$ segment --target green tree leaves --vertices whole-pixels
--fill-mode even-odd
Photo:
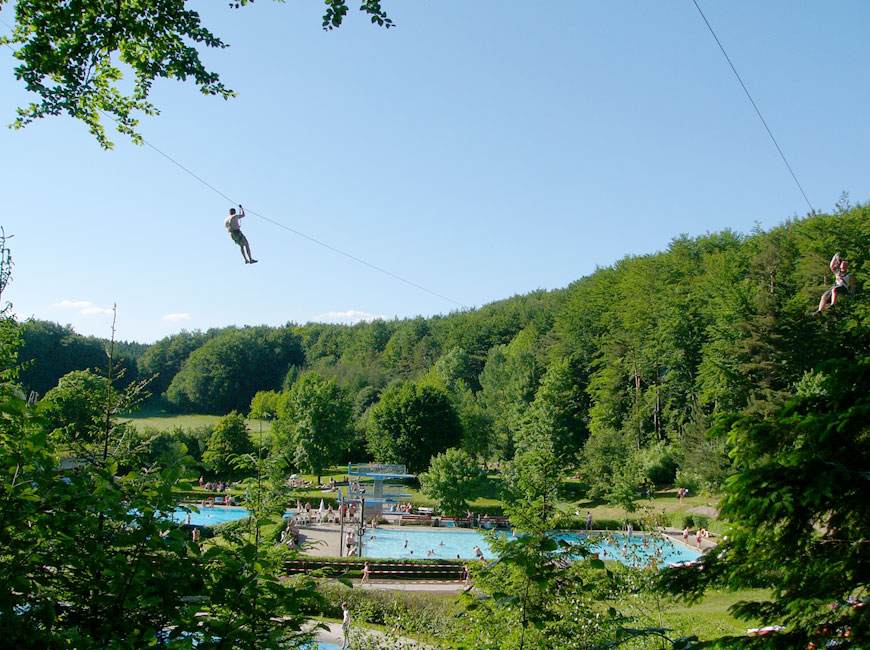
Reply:
[[[319,477],[328,466],[338,461],[351,442],[353,407],[349,395],[333,380],[328,380],[313,371],[302,375],[292,386],[289,392],[280,398],[278,405],[278,418],[274,425],[276,436],[275,450],[286,455],[289,461],[302,471],[314,473]]]
[[[241,329],[229,329],[212,338],[192,352],[182,368],[173,379],[166,395],[172,407],[182,411],[194,410],[201,412],[224,414],[231,410],[246,411],[257,391],[277,388],[290,366],[301,364],[302,352],[298,336],[289,328],[254,327]]]
[[[437,501],[439,509],[444,515],[455,517],[464,515],[468,507],[468,501],[474,498],[476,490],[480,484],[482,476],[481,468],[468,453],[460,449],[452,448],[432,458],[428,471],[420,475],[420,481],[423,492]]]
[[[84,122],[102,147],[112,148],[102,123],[102,116],[107,115],[116,123],[118,131],[141,143],[142,139],[136,131],[136,113],[155,115],[160,111],[147,100],[155,78],[170,78],[183,81],[191,77],[202,93],[228,98],[235,94],[220,82],[218,75],[205,67],[195,46],[222,48],[227,46],[202,25],[198,13],[185,8],[184,3],[165,0],[146,2],[139,0],[94,0],[60,3],[43,0],[20,0],[14,4],[16,22],[12,36],[0,40],[14,47],[20,64],[15,69],[15,77],[24,81],[28,90],[37,94],[41,100],[19,110],[15,126],[20,128],[41,117],[65,114]],[[132,91],[122,90],[125,70],[133,74]]]
[[[215,426],[214,430],[206,443],[206,448],[203,454],[203,461],[216,475],[226,475],[232,473],[235,456],[252,452],[253,448],[244,418],[235,411],[228,415],[221,418]]]
[[[102,147],[113,147],[101,119],[107,117],[114,122],[118,131],[140,144],[144,141],[137,130],[138,115],[158,115],[160,110],[148,100],[152,85],[156,79],[192,80],[203,94],[229,99],[236,94],[221,82],[218,74],[208,69],[200,57],[204,48],[224,48],[228,45],[203,26],[198,11],[186,8],[186,2],[171,0],[81,0],[69,2],[56,2],[49,0],[17,0],[14,5],[15,21],[12,35],[0,37],[0,43],[12,47],[19,62],[14,75],[26,84],[27,90],[38,95],[39,101],[18,109],[14,128],[21,128],[38,119],[64,114],[84,122]],[[348,10],[345,0],[327,0],[323,29],[340,27]],[[394,26],[378,0],[363,0],[359,9],[369,16],[373,24],[388,28]],[[236,7],[248,4],[247,0],[229,4]],[[125,75],[132,77],[132,85],[124,81]]]
[[[731,455],[740,471],[727,481],[720,514],[733,524],[727,538],[714,554],[705,555],[703,571],[674,571],[665,575],[671,588],[690,594],[699,593],[710,581],[723,580],[733,586],[766,584],[772,589],[770,599],[739,603],[734,609],[736,615],[786,627],[771,641],[784,648],[822,647],[848,633],[849,647],[865,647],[870,641],[870,616],[865,608],[850,604],[850,598],[865,599],[870,581],[870,502],[866,497],[870,463],[870,399],[865,388],[870,378],[870,361],[866,360],[834,360],[819,368],[839,390],[827,397],[808,396],[792,401],[766,417],[756,413],[725,418],[717,425],[727,433],[732,447]],[[734,645],[751,646],[751,639],[733,639]]]
[[[370,451],[377,462],[398,463],[405,464],[410,472],[419,472],[427,469],[432,456],[458,444],[461,440],[462,432],[458,415],[448,394],[443,389],[427,384],[407,384],[385,391],[381,400],[372,410],[367,429],[367,438]]]

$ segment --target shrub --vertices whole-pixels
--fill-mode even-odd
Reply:
[[[636,454],[643,476],[648,477],[655,485],[664,485],[673,483],[677,474],[677,463],[669,447],[660,441],[641,450]]]
[[[696,528],[705,528],[709,529],[710,523],[710,518],[706,515],[700,514],[688,513],[683,518],[683,527]]]
[[[309,611],[309,615],[319,615],[331,618],[341,618],[341,603],[347,602],[355,620],[371,624],[395,626],[406,632],[424,634],[443,637],[455,627],[457,614],[462,610],[454,599],[423,592],[414,592],[352,589],[340,583],[324,582],[317,586],[318,594],[323,597],[324,603],[318,607],[319,611]]]
[[[690,494],[698,494],[706,484],[702,476],[694,471],[679,468],[676,473],[675,484],[679,487],[688,488]]]

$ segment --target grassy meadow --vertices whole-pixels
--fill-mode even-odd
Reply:
[[[121,416],[122,420],[134,422],[139,430],[142,431],[147,428],[163,431],[178,427],[185,429],[195,429],[214,425],[220,420],[220,416],[197,414],[175,414],[157,406],[146,406],[135,412]],[[261,427],[264,433],[271,433],[271,421],[266,420],[246,419],[247,426],[252,435],[260,431]]]

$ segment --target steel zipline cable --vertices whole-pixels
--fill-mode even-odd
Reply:
[[[812,213],[816,212],[814,208],[782,150],[759,109],[719,39],[698,3],[697,0],[692,1],[729,65],[758,116],[794,181]]]
[[[434,291],[383,268],[373,264],[324,242],[247,208],[246,213],[301,237],[381,273],[439,298],[452,303],[463,309],[467,309],[466,305]],[[236,206],[237,202],[209,183],[201,177],[143,138],[143,143],[223,198]],[[111,115],[103,112],[106,117],[114,120]]]
[[[329,244],[249,209],[245,212],[269,223],[305,239],[387,276],[453,304],[464,310],[469,308],[464,304],[399,275],[344,251]],[[232,198],[166,153],[143,138],[142,142],[157,153],[232,204],[238,204]],[[117,119],[104,110],[99,110],[102,115],[117,123]],[[12,27],[0,17],[0,22],[12,31]],[[3,43],[14,53],[15,49],[7,43]]]

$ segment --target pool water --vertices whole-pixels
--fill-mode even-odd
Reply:
[[[364,541],[363,557],[405,559],[413,558],[452,559],[475,559],[474,547],[479,546],[485,558],[491,558],[493,554],[486,538],[482,533],[473,530],[429,529],[380,529],[370,530]],[[646,566],[653,559],[660,565],[675,562],[694,561],[700,556],[698,552],[668,540],[636,534],[629,537],[623,534],[610,534],[605,537],[595,535],[589,550],[599,553],[601,559],[616,560],[628,566]],[[576,543],[586,539],[585,533],[567,532],[556,534],[556,539]]]
[[[660,566],[678,562],[685,562],[697,560],[700,556],[699,552],[667,539],[640,534],[627,535],[622,533],[611,533],[604,535],[594,535],[589,549],[598,554],[600,559],[611,560],[616,560],[627,566],[648,566],[653,560]],[[577,543],[585,540],[587,536],[583,533],[558,533],[555,538],[572,543]]]
[[[493,556],[486,538],[482,534],[475,531],[438,528],[421,530],[405,529],[387,529],[379,528],[368,531],[364,539],[363,556],[375,558],[407,559],[411,558],[434,559],[472,559],[476,557],[473,546],[478,546],[486,558]],[[373,535],[376,539],[369,539]]]
[[[180,506],[175,509],[173,520],[183,524],[187,523],[187,516],[190,515],[190,519],[189,524],[197,526],[211,526],[232,521],[243,519],[249,516],[247,509],[239,507],[197,507],[198,512],[194,512],[184,506]]]

